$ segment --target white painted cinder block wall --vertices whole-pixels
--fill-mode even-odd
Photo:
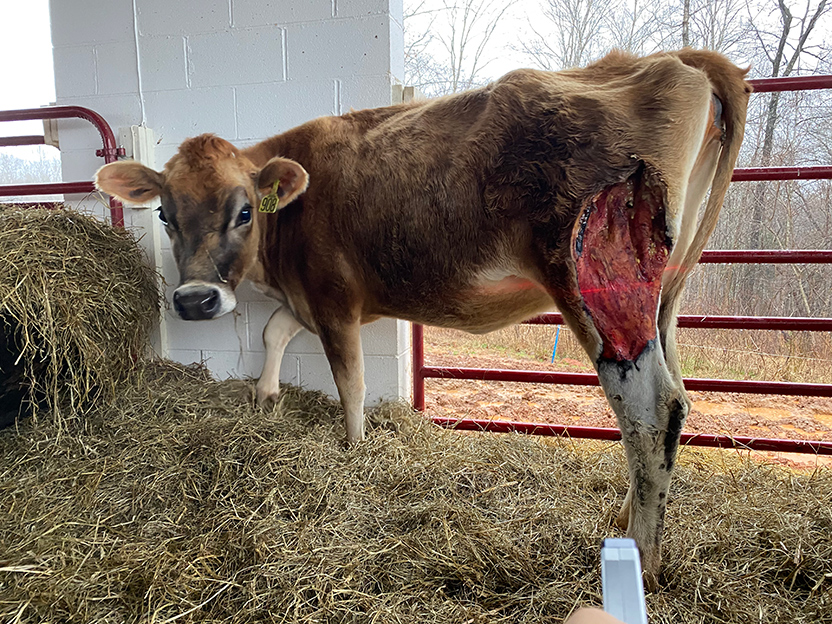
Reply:
[[[403,77],[402,0],[135,0],[135,15],[133,0],[50,0],[57,103],[86,106],[102,114],[115,131],[144,123],[156,133],[156,166],[161,169],[183,139],[208,131],[244,147],[315,117],[391,104],[391,87]],[[164,355],[184,363],[203,361],[218,378],[258,376],[265,358],[261,333],[276,304],[244,284],[238,291],[240,302],[235,313],[212,321],[185,322],[166,311],[167,343],[157,347]],[[365,327],[362,335],[366,365],[368,400],[409,396],[410,345],[407,323],[386,319]],[[337,395],[318,337],[303,332],[289,344],[281,371],[281,380]],[[70,120],[59,124],[64,180],[89,180],[101,162],[93,153],[100,144],[95,131],[85,122]],[[162,233],[162,271],[168,285],[168,298],[178,279],[166,235]],[[87,198],[67,196],[68,202],[101,212],[101,204]],[[148,223],[147,215],[126,209],[127,225]]]

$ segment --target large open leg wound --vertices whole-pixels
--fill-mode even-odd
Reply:
[[[666,232],[664,188],[642,170],[626,180],[605,189],[588,201],[573,236],[573,249],[580,291],[586,308],[603,341],[603,359],[634,361],[656,335],[656,315],[662,276],[670,251],[671,244]]]

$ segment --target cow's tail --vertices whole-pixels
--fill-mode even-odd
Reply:
[[[684,284],[686,276],[699,260],[700,256],[716,226],[718,218],[732,175],[744,134],[748,100],[753,87],[744,79],[749,69],[742,70],[722,55],[714,52],[685,49],[676,53],[682,62],[705,72],[711,83],[714,94],[721,100],[725,129],[723,145],[720,154],[704,212],[693,238],[682,260],[681,266],[686,270],[678,271],[672,282],[663,286],[663,298],[675,299]]]

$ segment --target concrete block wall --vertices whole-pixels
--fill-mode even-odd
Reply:
[[[315,117],[391,103],[391,87],[403,77],[402,0],[135,0],[117,0],[50,0],[57,103],[86,106],[100,112],[115,130],[145,123],[157,136],[154,165],[160,169],[185,138],[211,131],[243,148]],[[181,362],[204,361],[217,377],[259,376],[264,357],[261,333],[276,304],[244,284],[238,292],[240,302],[235,313],[213,321],[185,322],[166,311],[167,344],[159,344],[159,352]],[[409,341],[406,323],[384,319],[365,328],[363,333],[369,401],[409,395]],[[304,332],[289,344],[281,372],[282,380],[335,393],[335,388],[318,339]],[[72,120],[59,123],[64,180],[88,180],[102,163],[94,154],[99,138],[86,122]],[[170,294],[178,279],[166,234],[161,236],[161,268]],[[104,215],[103,203],[90,198],[67,196],[68,202]],[[129,225],[137,228],[149,221],[128,209],[125,215]]]

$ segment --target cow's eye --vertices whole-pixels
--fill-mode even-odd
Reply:
[[[161,208],[161,207],[156,209],[158,213],[159,218],[162,223],[167,226],[169,222]]]
[[[252,213],[250,205],[246,205],[239,213],[236,225],[238,227],[246,224],[250,222],[252,218]]]

